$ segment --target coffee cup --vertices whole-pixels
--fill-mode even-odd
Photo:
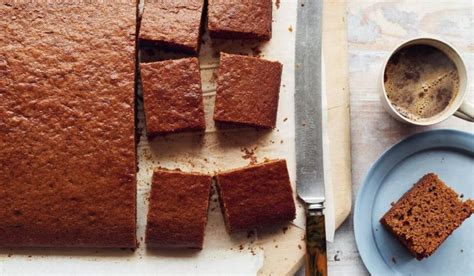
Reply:
[[[381,87],[380,92],[381,101],[384,107],[391,116],[397,120],[409,124],[423,126],[432,125],[441,122],[453,115],[468,121],[474,122],[474,105],[466,100],[467,88],[467,72],[465,64],[460,55],[453,46],[441,40],[432,38],[419,38],[407,41],[397,46],[393,52],[387,57],[383,64],[383,69],[380,82]],[[403,50],[414,46],[430,46],[440,51],[452,61],[457,71],[457,75],[456,79],[457,91],[451,97],[449,102],[445,108],[432,116],[425,118],[417,118],[413,116],[409,116],[392,101],[387,93],[386,85],[387,77],[386,72],[388,64],[392,57]]]

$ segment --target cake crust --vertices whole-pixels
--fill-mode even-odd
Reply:
[[[207,216],[212,178],[207,175],[159,169],[154,171],[152,179],[152,188],[151,190],[146,232],[146,242],[149,247],[180,248],[185,248],[202,249],[203,245],[205,227],[207,222]]]
[[[179,50],[195,54],[199,51],[201,27],[201,21],[203,12],[204,0],[145,0],[145,4],[141,22],[140,33],[140,39],[147,43],[151,42],[158,46],[173,50]]]
[[[295,218],[296,210],[292,190],[285,160],[276,160],[226,172],[218,173],[216,176],[221,206],[227,228],[230,233],[277,225],[293,220]]]
[[[149,63],[144,63],[140,64],[143,89],[144,108],[146,123],[147,135],[151,137],[161,134],[192,130],[205,130],[204,108],[199,67],[199,62],[197,58],[184,58],[186,59],[171,60]]]
[[[250,1],[232,0],[209,0],[208,5],[208,28],[211,38],[239,39],[247,39],[270,40],[272,33],[272,0],[254,0]]]
[[[136,173],[134,111],[135,40],[136,4],[132,1],[94,1],[69,3],[44,1],[1,1],[0,2],[0,226],[0,247],[111,247],[136,248]]]
[[[419,260],[428,257],[433,254],[450,235],[455,230],[474,212],[474,202],[471,200],[461,201],[455,191],[450,188],[434,173],[429,173],[423,177],[408,191],[404,194],[380,220],[381,224],[390,232]]]
[[[267,61],[259,58],[221,53],[218,73],[214,117],[215,122],[240,124],[266,128],[274,128],[276,124],[277,113],[282,70],[282,64],[278,62]]]

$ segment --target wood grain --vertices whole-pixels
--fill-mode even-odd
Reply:
[[[347,39],[345,19],[346,1],[338,0],[325,0],[323,10],[324,14],[323,21],[323,47],[326,75],[326,88],[328,108],[328,127],[330,143],[330,156],[331,178],[334,197],[335,215],[335,225],[336,229],[341,225],[350,213],[351,209],[351,194],[352,190],[351,171],[351,151],[350,122],[350,94],[348,86],[347,45]]]
[[[327,276],[327,249],[326,245],[325,224],[325,217],[321,211],[309,211],[307,215],[306,226],[306,253],[305,260],[306,258],[305,273],[306,276]]]

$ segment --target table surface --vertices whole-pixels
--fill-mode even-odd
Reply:
[[[431,129],[446,128],[474,132],[474,125],[453,117],[434,127],[414,127],[395,122],[383,109],[378,98],[378,82],[383,60],[397,44],[411,38],[423,36],[438,37],[449,42],[459,50],[465,61],[468,68],[468,75],[471,79],[468,85],[468,99],[474,101],[474,86],[472,73],[474,69],[474,23],[473,19],[474,5],[471,0],[414,0],[396,1],[348,0],[346,20],[348,28],[349,82],[351,94],[352,146],[352,168],[353,196],[354,200],[362,181],[370,166],[388,147],[411,134]],[[361,260],[355,242],[352,217],[351,215],[336,233],[335,242],[328,245],[329,275],[369,275]]]

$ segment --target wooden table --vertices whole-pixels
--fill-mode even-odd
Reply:
[[[474,63],[474,29],[473,18],[474,6],[471,0],[458,0],[454,1],[440,0],[410,0],[400,1],[348,0],[347,16],[340,19],[346,21],[348,26],[349,79],[351,95],[352,143],[352,166],[353,200],[369,167],[387,147],[412,134],[430,129],[425,127],[413,127],[400,124],[387,115],[378,100],[378,80],[383,60],[395,46],[405,40],[419,36],[434,36],[439,37],[453,44],[460,52],[464,58],[468,69],[468,75],[471,79],[468,85],[468,99],[474,100],[474,85],[473,81]],[[368,275],[367,271],[359,256],[354,237],[352,217],[349,217],[336,233],[335,242],[328,245],[328,251],[329,271],[330,275]],[[474,132],[474,125],[456,118],[452,118],[432,128],[448,128]]]

